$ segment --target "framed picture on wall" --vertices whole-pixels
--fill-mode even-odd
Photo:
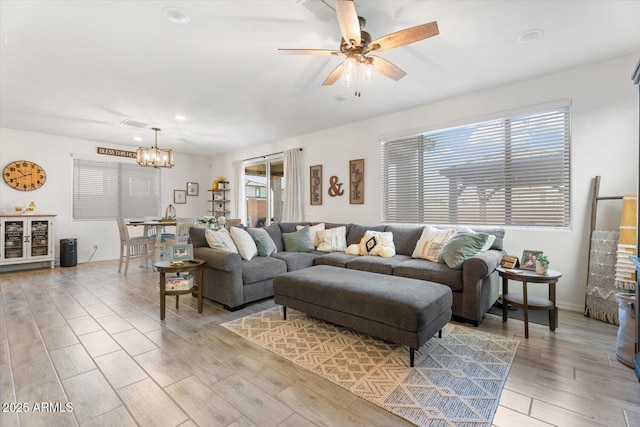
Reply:
[[[364,204],[364,159],[359,159],[357,160],[351,160],[349,166],[349,204]]]
[[[184,190],[174,190],[174,204],[186,204],[186,196],[187,192]]]
[[[198,196],[199,194],[199,184],[194,182],[187,182],[187,195],[190,196]]]
[[[322,205],[322,165],[317,165],[313,166],[310,166],[310,205]]]

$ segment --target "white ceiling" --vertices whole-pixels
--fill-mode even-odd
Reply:
[[[441,35],[407,46],[378,54],[408,72],[398,83],[379,75],[357,98],[339,82],[330,87],[321,87],[322,80],[342,61],[338,57],[281,55],[277,48],[338,49],[340,37],[337,21],[323,22],[298,0],[216,1],[0,1],[0,126],[124,145],[153,145],[153,126],[161,128],[158,145],[184,154],[213,155],[324,129],[551,72],[640,51],[640,1],[430,1],[408,0],[387,1],[357,0],[357,12],[367,20],[366,30],[375,38],[398,30],[436,20]],[[164,16],[167,9],[179,9],[191,18],[189,24],[172,23]],[[518,35],[535,28],[544,29],[544,37],[530,43],[518,43]],[[138,129],[119,124],[126,119],[148,123],[148,128]],[[174,119],[176,113],[187,116],[182,123]],[[132,140],[135,135],[143,136],[143,143]],[[333,98],[342,95],[346,98],[341,103]]]

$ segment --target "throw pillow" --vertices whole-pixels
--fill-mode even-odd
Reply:
[[[393,240],[393,234],[390,232],[383,232],[367,230],[360,243],[359,250],[360,255],[366,255],[379,256],[387,258],[395,255],[395,246]]]
[[[248,261],[258,254],[258,250],[256,245],[253,239],[249,233],[245,230],[241,228],[237,227],[231,227],[230,235],[237,248],[239,253],[242,258]]]
[[[348,246],[345,251],[345,254],[350,255],[356,255],[356,256],[360,255],[360,245],[358,244],[352,244]]]
[[[235,253],[239,253],[228,231],[224,228],[216,231],[209,229],[205,230],[205,237],[209,246],[209,247]]]
[[[496,235],[488,234],[488,237],[487,241],[483,247],[481,248],[480,252],[485,252],[489,250],[492,246],[496,239]],[[468,227],[465,226],[457,228],[457,232],[464,232],[472,234],[477,233],[479,232],[477,232]]]
[[[317,232],[318,242],[317,250],[325,252],[341,251],[345,251],[347,246],[346,243],[346,226],[341,226],[339,227],[323,230]]]
[[[440,252],[439,258],[441,262],[445,262],[451,269],[461,269],[464,262],[469,258],[479,253],[488,240],[488,234],[482,233],[468,233],[459,231],[447,241]]]
[[[323,223],[322,223],[310,226],[305,227],[309,227],[310,237],[312,242],[314,246],[315,249],[319,244],[317,233],[321,231],[325,230],[325,224]],[[298,225],[296,227],[297,232],[306,226],[302,226]]]
[[[438,257],[441,250],[444,245],[455,233],[455,229],[440,230],[427,224],[424,229],[420,238],[417,243],[411,258],[419,258],[429,260],[434,262],[438,262]]]
[[[312,252],[315,248],[311,240],[309,226],[304,226],[303,228],[295,232],[289,233],[283,233],[282,235],[285,251],[292,252]]]
[[[270,236],[267,231],[262,228],[249,228],[245,231],[247,231],[253,239],[256,245],[258,251],[258,255],[264,257],[272,255],[277,253],[277,248],[274,242]]]

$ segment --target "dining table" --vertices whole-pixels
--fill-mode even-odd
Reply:
[[[150,227],[155,227],[155,240],[153,262],[154,264],[160,260],[160,255],[163,245],[161,240],[162,236],[163,228],[169,226],[175,227],[178,223],[174,220],[166,220],[162,219],[156,220],[143,220],[129,219],[125,221],[126,225],[134,227],[143,226],[144,228],[143,235],[149,235],[148,231]]]

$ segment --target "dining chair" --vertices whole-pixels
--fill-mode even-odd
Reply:
[[[128,228],[123,217],[118,217],[117,220],[120,237],[120,257],[118,271],[120,274],[123,261],[125,262],[125,266],[124,275],[127,275],[129,263],[130,259],[136,258],[140,258],[143,260],[145,268],[149,267],[147,261],[149,256],[153,257],[152,253],[155,245],[155,237],[144,236],[132,237],[129,236]]]
[[[187,244],[189,240],[189,227],[195,227],[199,224],[197,218],[176,218],[176,234],[172,237],[167,237],[165,240],[165,244],[169,246],[181,245],[182,244]]]

